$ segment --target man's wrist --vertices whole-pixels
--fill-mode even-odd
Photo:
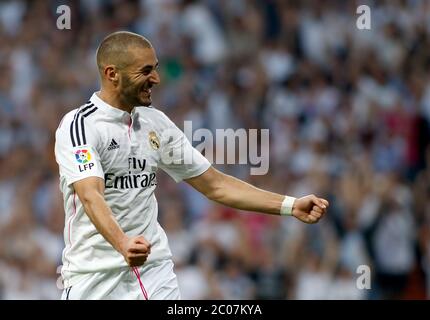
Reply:
[[[118,243],[118,248],[117,250],[123,255],[125,255],[127,250],[128,242],[129,238],[124,234],[121,238]]]
[[[295,197],[285,196],[281,206],[280,215],[292,216],[293,206],[296,199]]]

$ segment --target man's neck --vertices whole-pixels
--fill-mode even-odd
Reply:
[[[114,93],[108,91],[101,88],[101,89],[97,94],[99,98],[111,106],[118,109],[122,110],[126,112],[131,113],[133,107],[127,106],[122,103],[121,102],[120,98]]]

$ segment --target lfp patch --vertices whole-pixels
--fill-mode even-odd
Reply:
[[[83,150],[78,150],[75,152],[75,156],[78,163],[83,164],[85,164],[89,162],[92,158],[90,152],[86,149],[81,149]]]

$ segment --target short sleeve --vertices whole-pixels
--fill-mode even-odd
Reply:
[[[64,124],[58,128],[56,132],[55,143],[55,154],[56,160],[59,166],[60,177],[64,177],[68,185],[88,177],[99,177],[104,179],[104,173],[101,164],[100,157],[97,151],[96,146],[97,137],[90,131],[86,132],[88,136],[86,144],[78,146],[73,146],[69,132],[63,128],[67,127]]]
[[[193,147],[185,135],[174,123],[169,120],[169,127],[164,130],[163,129],[161,141],[161,151],[159,167],[169,175],[177,182],[190,178],[198,176],[208,170],[211,165],[209,161],[197,150]]]

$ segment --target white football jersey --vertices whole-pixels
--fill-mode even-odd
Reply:
[[[193,148],[181,130],[162,112],[151,107],[136,107],[130,114],[109,105],[102,101],[95,92],[87,104],[66,114],[63,118],[56,132],[55,155],[59,166],[60,180],[60,188],[63,194],[66,219],[64,232],[65,248],[63,252],[63,260],[62,275],[65,287],[71,286],[87,273],[113,269],[127,266],[123,256],[112,247],[97,230],[87,215],[73,187],[74,182],[92,176],[104,178],[105,188],[105,199],[122,229],[128,236],[143,235],[152,245],[150,254],[145,264],[149,264],[164,259],[170,259],[171,255],[166,234],[157,221],[158,211],[157,202],[154,193],[157,184],[156,172],[159,167],[169,174],[176,182],[203,174],[210,166],[209,161]]]

